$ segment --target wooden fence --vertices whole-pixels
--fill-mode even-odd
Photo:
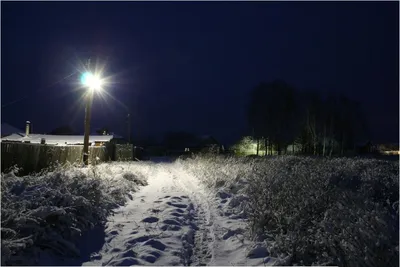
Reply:
[[[16,165],[22,168],[24,174],[36,172],[48,167],[57,162],[61,164],[70,163],[81,163],[83,147],[82,145],[60,146],[55,146],[38,144],[24,143],[1,142],[1,171],[3,172]],[[97,164],[102,162],[111,161],[132,160],[134,156],[133,153],[133,145],[117,145],[108,143],[106,146],[93,146],[89,147],[89,162],[92,164]]]
[[[120,161],[131,161],[135,157],[136,152],[136,148],[129,144],[116,144],[115,147],[115,151],[113,160]]]

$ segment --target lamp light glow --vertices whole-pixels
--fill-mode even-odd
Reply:
[[[100,77],[89,72],[86,72],[82,74],[81,79],[81,83],[89,88],[89,89],[94,90],[100,90],[102,86],[102,81]]]

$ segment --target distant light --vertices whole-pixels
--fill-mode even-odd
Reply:
[[[89,89],[94,90],[100,90],[102,85],[102,81],[101,78],[89,72],[86,72],[82,74],[81,79],[81,83],[89,88]]]

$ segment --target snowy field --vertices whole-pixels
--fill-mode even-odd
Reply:
[[[398,163],[374,160],[336,159],[329,160],[293,157],[280,157],[265,159],[257,159],[213,157],[198,157],[193,159],[177,160],[160,159],[149,162],[109,163],[85,169],[71,167],[58,169],[31,177],[17,177],[13,172],[2,175],[2,265],[73,265],[96,266],[165,265],[260,265],[264,266],[325,264],[344,266],[398,266]]]

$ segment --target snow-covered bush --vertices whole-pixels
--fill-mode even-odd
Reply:
[[[184,160],[177,160],[175,164],[181,164],[183,168],[194,175],[208,187],[212,188],[224,186],[225,187],[234,186],[239,179],[246,173],[250,172],[254,164],[256,164],[257,160],[245,158],[239,158],[226,156],[204,155],[196,156],[190,159]]]
[[[82,169],[73,166],[65,167],[54,167],[46,172],[42,172],[34,176],[24,176],[20,177],[15,174],[17,170],[1,175],[1,197],[2,201],[1,218],[2,265],[36,265],[35,260],[41,251],[46,250],[59,255],[70,257],[79,256],[79,251],[75,244],[81,233],[105,222],[107,216],[111,213],[112,209],[124,204],[129,193],[134,191],[141,185],[146,185],[140,166],[126,163],[119,165],[120,169],[114,164],[102,164],[95,167]]]
[[[232,148],[235,152],[236,155],[244,156],[249,155],[256,155],[257,153],[257,139],[256,139],[251,136],[246,136],[238,142],[234,145],[233,144]],[[265,143],[266,143],[264,138],[260,138],[258,141],[258,149],[259,155],[265,155],[266,153]]]
[[[181,163],[209,187],[222,187],[234,194],[238,193],[247,195],[247,203],[242,206],[247,216],[250,230],[255,237],[267,238],[271,254],[280,257],[290,256],[292,264],[310,265],[315,264],[322,265],[326,264],[344,266],[398,266],[399,183],[399,163],[395,162],[367,159],[325,159],[286,156],[258,159],[232,158],[215,157],[211,158],[197,158]]]

